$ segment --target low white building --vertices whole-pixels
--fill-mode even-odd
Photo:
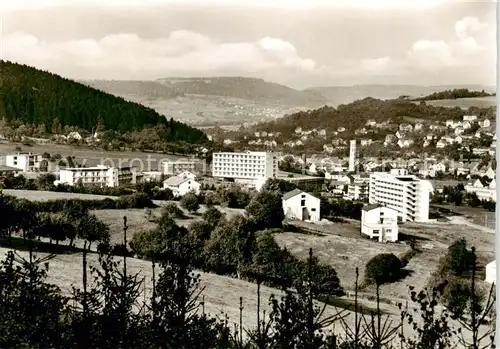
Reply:
[[[192,179],[185,177],[176,176],[172,176],[165,180],[163,184],[164,189],[170,189],[175,197],[180,197],[185,195],[190,192],[192,192],[197,195],[200,193],[200,183]]]
[[[6,155],[6,160],[5,165],[11,167],[19,169],[25,172],[33,172],[39,169],[42,158],[41,154],[23,153],[19,153],[11,155]]]
[[[487,185],[483,185],[481,179],[477,179],[473,184],[470,183],[465,186],[466,193],[475,193],[480,200],[492,201],[496,202],[496,180],[494,179]]]
[[[361,227],[361,233],[368,236],[371,239],[376,239],[380,242],[394,242],[398,241],[398,212],[394,209],[378,204],[374,204],[370,205],[366,205],[362,208]]]
[[[486,270],[485,281],[491,284],[495,283],[496,285],[496,260],[494,260],[486,265]]]
[[[204,174],[206,171],[206,164],[200,161],[192,160],[194,161],[166,161],[161,163],[161,171],[166,175],[178,175],[183,172],[188,171],[192,173],[200,173]]]
[[[109,187],[116,187],[121,185],[136,184],[136,169],[133,167],[125,167],[119,168],[113,167],[109,167],[102,165],[98,165],[94,167],[69,168],[61,169],[59,172],[59,179],[54,182],[55,185],[62,184],[73,186],[74,185]]]
[[[304,221],[320,221],[320,199],[312,195],[298,189],[295,189],[291,191],[284,194],[282,198],[283,210],[286,217],[292,219],[296,219]]]

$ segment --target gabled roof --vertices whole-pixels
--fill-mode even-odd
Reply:
[[[295,189],[293,190],[288,192],[284,194],[283,193],[282,200],[287,200],[300,194],[307,194],[307,195],[315,197],[314,195],[307,193],[306,192],[299,189]]]
[[[171,177],[170,177],[163,182],[165,184],[168,186],[178,186],[183,183],[191,179],[177,176],[173,176]]]
[[[381,204],[369,204],[362,207],[363,212],[364,211],[371,211],[371,210],[379,208],[384,206],[380,205]]]
[[[304,191],[302,191],[298,189],[294,189],[294,190],[288,192],[284,194],[283,195],[282,199],[285,200],[287,200],[293,197],[302,193]]]

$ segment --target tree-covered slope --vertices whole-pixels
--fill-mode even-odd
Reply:
[[[429,101],[432,100],[456,99],[463,98],[471,98],[486,97],[495,96],[495,93],[489,93],[484,91],[484,89],[480,91],[475,91],[467,89],[454,89],[452,90],[447,90],[438,92],[416,99],[417,100]]]
[[[174,89],[180,93],[186,94],[203,95],[210,95],[243,99],[259,103],[266,103],[280,105],[318,107],[326,104],[327,100],[321,94],[311,91],[299,91],[286,86],[264,80],[259,78],[237,77],[201,77],[199,78],[169,78],[157,79],[164,85]]]
[[[171,98],[175,98],[184,94],[177,91],[173,88],[160,83],[156,81],[144,81],[122,80],[89,80],[87,81],[80,81],[84,84],[93,88],[98,89],[111,94],[120,96],[121,95],[135,95],[150,98],[163,98],[167,99]]]
[[[184,141],[192,143],[199,143],[207,140],[206,136],[202,131],[171,119],[169,120],[152,109],[131,102],[48,72],[24,65],[0,60],[0,116],[8,122],[17,121],[27,124],[45,125],[48,132],[56,119],[63,125],[73,126],[90,131],[96,128],[98,120],[101,119],[106,129],[118,131],[122,133],[141,130],[159,125],[165,125],[164,139],[171,142]]]

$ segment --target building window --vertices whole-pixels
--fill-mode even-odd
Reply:
[[[311,208],[312,213],[313,212],[316,212],[316,208]]]
[[[305,203],[305,199],[304,199],[302,200],[301,201],[301,206],[305,206],[306,204]]]

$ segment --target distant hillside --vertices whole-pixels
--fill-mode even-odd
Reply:
[[[170,142],[185,141],[191,143],[198,143],[206,141],[206,136],[202,131],[173,120],[168,120],[153,110],[136,103],[128,102],[123,99],[48,72],[24,65],[0,60],[0,98],[3,102],[0,106],[0,117],[6,118],[7,123],[16,120],[26,124],[44,125],[49,133],[55,120],[59,121],[62,126],[74,126],[90,131],[96,127],[98,119],[102,120],[106,129],[124,132],[141,130],[158,125],[165,125],[162,138]]]
[[[471,85],[469,86],[429,86],[407,85],[355,85],[353,86],[344,86],[314,87],[304,90],[321,94],[329,101],[329,105],[335,106],[348,103],[368,97],[379,99],[394,99],[403,96],[417,98],[448,89],[459,88],[466,88],[474,90],[496,91],[494,86]]]
[[[133,95],[150,98],[173,98],[183,96],[183,94],[170,87],[155,81],[145,81],[123,80],[91,80],[87,81],[80,81],[84,84],[96,89],[115,95]]]
[[[284,135],[291,135],[298,126],[305,130],[310,130],[316,128],[317,130],[324,129],[328,132],[334,131],[340,127],[345,127],[352,131],[358,128],[364,127],[368,120],[373,120],[380,123],[385,121],[396,122],[402,122],[408,118],[437,121],[443,121],[449,119],[459,119],[467,113],[479,115],[484,115],[492,118],[494,114],[494,107],[485,109],[473,108],[466,110],[459,108],[448,108],[423,105],[402,99],[387,100],[387,101],[371,98],[366,98],[348,104],[337,107],[325,107],[318,109],[302,112],[295,113],[276,120],[255,125],[251,130],[271,132],[280,132]]]
[[[417,98],[414,100],[420,101],[441,100],[456,99],[465,98],[469,98],[488,97],[495,96],[495,93],[489,93],[484,91],[486,90],[476,91],[467,89],[456,89],[448,90],[437,92],[427,95],[423,97]]]
[[[164,85],[174,89],[179,93],[201,95],[213,95],[227,97],[239,98],[259,103],[268,104],[316,107],[324,105],[328,102],[321,94],[313,91],[299,91],[286,86],[256,78],[236,77],[201,77],[199,78],[171,78],[157,79]]]

